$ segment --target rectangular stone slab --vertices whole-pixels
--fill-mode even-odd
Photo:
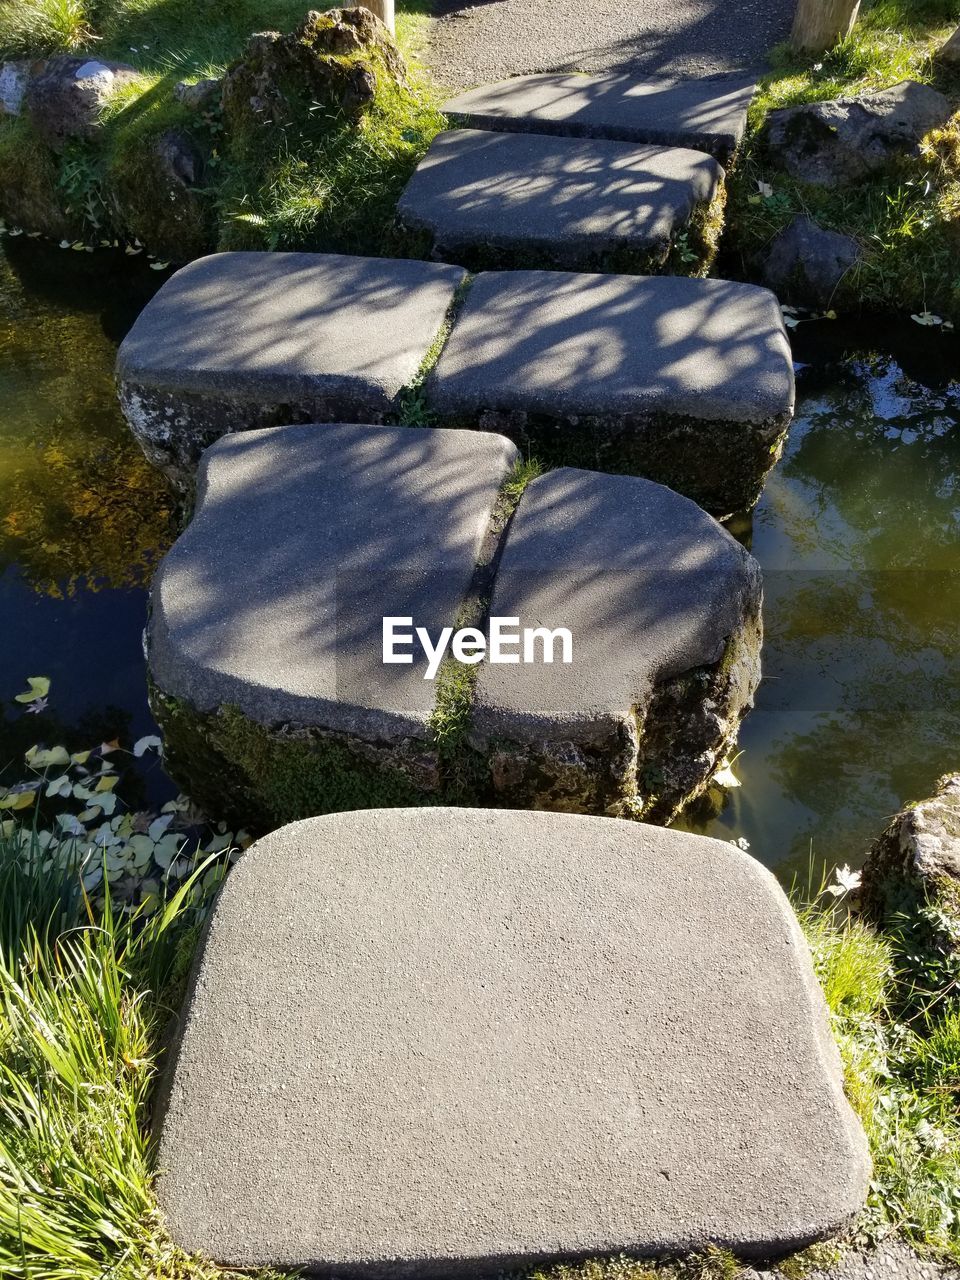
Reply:
[[[870,1170],[864,1135],[843,1095],[841,1066],[805,941],[787,899],[768,870],[729,843],[621,821],[553,814],[452,809],[411,809],[343,814],[286,826],[250,847],[231,873],[216,906],[182,1014],[160,1107],[159,1200],[175,1243],[229,1266],[303,1268],[326,1275],[386,1277],[497,1273],[559,1256],[684,1253],[715,1243],[752,1257],[797,1248],[845,1227],[864,1202]]]
[[[408,735],[422,738],[435,701],[435,686],[424,679],[422,666],[382,665],[381,618],[410,615],[433,631],[454,621],[468,591],[500,488],[517,453],[503,437],[421,429],[334,424],[280,427],[224,437],[203,455],[194,517],[161,564],[153,582],[147,650],[152,678],[165,697],[184,700],[199,713],[230,705],[261,726],[302,725],[355,734],[371,741],[394,742]]]
[[[737,73],[677,80],[644,78],[613,72],[599,75],[541,74],[519,77],[469,90],[446,102],[443,109],[454,125],[495,130],[560,134],[687,147],[708,151],[724,158],[737,147],[745,129],[748,107],[757,86],[754,78]]]
[[[764,288],[721,280],[584,274],[549,271],[484,272],[472,282],[462,312],[427,384],[428,403],[444,424],[501,431],[551,462],[644,475],[674,488],[720,516],[753,506],[778,455],[793,411],[794,385],[791,353],[777,298]]]
[[[226,432],[300,421],[381,422],[394,406],[398,391],[411,382],[439,332],[464,271],[456,267],[406,260],[374,259],[332,254],[229,252],[198,259],[176,273],[146,307],[119,348],[117,370],[122,408],[147,455],[183,488],[191,477],[202,449]]]
[[[723,170],[713,158],[688,149],[641,146],[602,140],[454,129],[437,137],[400,198],[397,215],[405,226],[430,232],[434,255],[471,264],[499,254],[519,255],[529,265],[564,265],[580,269],[615,251],[634,253],[651,265],[662,261],[676,232],[688,222],[695,208],[710,202],[723,179]]]

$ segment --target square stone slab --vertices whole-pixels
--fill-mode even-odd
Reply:
[[[545,74],[522,76],[472,89],[446,102],[443,109],[454,125],[485,129],[560,134],[689,147],[709,151],[723,159],[736,148],[745,130],[748,108],[756,88],[756,79],[737,73],[678,79],[641,78],[620,72],[599,75]]]
[[[290,825],[257,842],[238,861],[219,897],[185,1004],[160,1107],[159,1200],[173,1238],[181,1246],[235,1267],[276,1266],[363,1277],[492,1273],[556,1257],[683,1252],[716,1243],[750,1256],[796,1248],[843,1228],[863,1204],[870,1168],[863,1133],[843,1095],[841,1066],[803,936],[784,894],[769,871],[728,843],[616,820],[541,813],[414,809],[343,814]]]
[[[506,265],[504,258],[518,259],[518,264],[580,268],[602,265],[603,256],[617,252],[635,254],[639,270],[660,264],[669,250],[674,234],[687,223],[696,208],[713,200],[724,172],[713,158],[689,149],[632,145],[602,140],[454,129],[437,136],[401,197],[397,212],[404,226],[429,232],[435,256],[473,266]]]
[[[445,425],[500,431],[549,462],[644,475],[687,495],[718,516],[749,508],[758,499],[766,474],[778,458],[794,406],[792,355],[776,297],[766,289],[725,280],[580,274],[554,271],[485,272],[472,281],[463,309],[427,385],[428,402]]]
[[[226,432],[303,421],[381,422],[394,407],[398,392],[412,380],[438,334],[464,272],[456,267],[424,262],[303,253],[228,252],[199,259],[178,271],[148,304],[121,345],[116,366],[123,412],[151,461],[163,467],[179,487],[187,487],[203,449]]]
[[[203,455],[194,517],[161,564],[153,582],[148,647],[151,677],[166,697],[186,701],[197,713],[232,706],[256,724],[319,727],[387,744],[424,736],[435,701],[435,686],[423,678],[423,666],[382,665],[381,617],[412,615],[433,634],[457,616],[470,587],[498,493],[517,452],[503,437],[426,429],[330,424],[281,427],[223,437]]]

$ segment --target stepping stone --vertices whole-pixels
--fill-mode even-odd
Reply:
[[[428,428],[304,424],[228,435],[209,448],[201,464],[194,518],[157,570],[147,639],[152,707],[165,736],[166,767],[202,806],[262,831],[314,813],[402,804],[462,802],[668,819],[703,789],[732,744],[759,679],[761,573],[753,558],[693,502],[646,480],[565,470],[533,482],[509,524],[510,502],[502,490],[517,453],[503,436]],[[534,664],[461,666],[453,659],[431,680],[421,644],[407,644],[410,665],[383,663],[383,618],[410,618],[402,632],[474,624],[491,635],[479,602],[492,598],[525,628],[564,626],[572,630],[570,662],[543,663],[543,639],[532,638]]]
[[[119,349],[117,371],[122,410],[147,455],[180,489],[188,489],[201,451],[225,432],[296,422],[358,421],[379,423],[395,409],[398,393],[411,382],[439,333],[464,272],[458,268],[423,262],[302,253],[229,252],[197,260],[176,273],[145,308]]]
[[[641,474],[686,494],[719,518],[754,506],[767,474],[779,457],[794,408],[792,356],[776,297],[764,288],[714,279],[593,275],[543,271],[481,273],[472,283],[459,319],[427,384],[427,401],[444,426],[479,427],[504,433],[545,461]]]
[[[623,808],[655,821],[671,821],[689,794],[701,791],[734,742],[759,680],[761,575],[756,562],[700,508],[665,487],[635,478],[562,468],[530,482],[523,495],[503,546],[490,607],[492,617],[520,616],[533,626],[570,629],[575,639],[572,665],[480,665],[473,702],[471,742],[486,757],[497,802],[515,806],[603,813]]]
[[[865,1137],[843,1093],[841,1064],[803,934],[784,894],[769,871],[728,843],[638,824],[555,814],[410,809],[329,816],[285,827],[250,847],[233,869],[217,901],[180,1020],[160,1107],[158,1196],[175,1243],[228,1267],[292,1269],[359,1277],[494,1275],[556,1258],[689,1252],[716,1243],[750,1257],[800,1248],[846,1227],[864,1203],[871,1170]]]
[[[620,269],[653,270],[664,263],[677,232],[713,200],[723,179],[723,170],[713,158],[689,149],[640,146],[601,140],[461,130],[439,134],[399,200],[398,215],[404,227],[429,233],[434,257],[463,263],[472,268],[539,265],[586,269],[603,267],[613,254]]]
[[[454,125],[474,128],[612,139],[637,143],[652,143],[706,150],[724,160],[738,145],[746,128],[747,110],[756,88],[756,79],[736,73],[685,79],[649,79],[618,73],[598,75],[542,74],[523,76],[469,90],[446,102],[442,109]]]

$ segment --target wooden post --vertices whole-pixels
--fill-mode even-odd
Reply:
[[[790,40],[792,47],[797,50],[812,53],[823,53],[850,34],[856,21],[861,0],[799,0]]]
[[[395,19],[395,5],[394,0],[364,0],[364,6],[372,12],[385,24],[392,35],[396,34]]]
[[[960,26],[938,51],[935,57],[940,61],[953,67],[960,64]]]

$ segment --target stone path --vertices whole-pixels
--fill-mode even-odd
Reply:
[[[711,157],[690,149],[635,146],[611,141],[465,129],[440,133],[402,195],[397,211],[404,226],[429,233],[432,257],[472,267],[549,265],[586,270],[602,266],[607,257],[653,271],[664,264],[676,235],[714,199],[723,181],[723,170]]]
[[[592,76],[552,74],[520,77],[483,86],[449,99],[443,107],[453,124],[476,128],[599,138],[697,148],[726,157],[736,148],[746,127],[747,110],[757,84],[752,76],[733,74],[690,80],[672,80],[615,74]]]
[[[766,289],[714,280],[532,272],[483,273],[473,280],[440,360],[423,390],[425,408],[441,424],[495,429],[542,453],[545,460],[646,475],[694,498],[720,517],[753,504],[777,456],[793,409],[793,368],[778,303]],[[122,407],[146,454],[186,490],[203,447],[226,432],[301,421],[376,421],[402,416],[401,394],[433,346],[465,272],[457,268],[419,262],[304,254],[228,253],[201,260],[177,273],[146,307],[119,350],[118,374]]]
[[[505,438],[480,432],[330,424],[281,427],[226,436],[204,454],[193,519],[156,573],[147,640],[155,713],[166,735],[168,768],[210,812],[243,814],[243,822],[267,828],[310,813],[383,804],[438,802],[464,780],[447,776],[430,720],[442,697],[417,644],[411,665],[383,665],[382,618],[411,618],[434,637],[469,607],[474,585],[502,617],[520,617],[523,626],[566,627],[573,633],[572,663],[488,666],[479,671],[473,717],[461,707],[470,797],[474,803],[670,817],[686,798],[702,789],[733,740],[759,678],[760,573],[751,556],[693,502],[646,480],[561,469],[530,483],[509,526],[498,494],[517,452]]]
[[[433,73],[441,83],[454,87],[468,86],[529,72],[562,70],[597,71],[616,70],[639,74],[677,74],[694,77],[713,72],[764,65],[771,46],[788,37],[795,0],[597,0],[589,4],[572,0],[441,0],[433,6],[439,17],[432,25],[427,55]]]
[[[681,1252],[718,1241],[754,1257],[802,1245],[842,1228],[859,1208],[870,1176],[864,1135],[843,1095],[841,1067],[805,942],[787,899],[768,870],[729,844],[638,824],[543,813],[410,809],[322,817],[278,830],[243,854],[218,899],[180,1026],[161,1122],[158,1195],[176,1243],[230,1265],[307,1267],[326,1275],[411,1276],[494,1274],[558,1255]]]

